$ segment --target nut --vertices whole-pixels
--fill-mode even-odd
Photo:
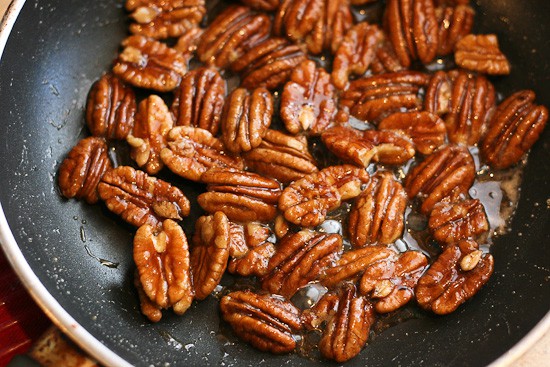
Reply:
[[[194,54],[198,46],[201,37],[204,31],[202,28],[196,27],[192,27],[185,31],[178,39],[177,43],[172,47],[176,50],[190,58],[190,55]]]
[[[140,102],[135,124],[133,130],[127,137],[127,141],[131,148],[130,157],[134,159],[140,168],[144,168],[147,173],[152,174],[158,173],[164,166],[160,156],[161,150],[165,148],[167,143],[166,138],[173,125],[173,120],[168,108],[162,99],[156,95],[152,95]]]
[[[297,345],[294,335],[302,329],[302,325],[300,317],[300,311],[288,301],[272,295],[261,295],[248,291],[235,291],[221,298],[220,307],[223,319],[230,324],[236,335],[254,347],[260,350],[278,354],[292,352]]]
[[[548,117],[548,111],[546,107],[534,104],[535,96],[535,92],[528,90],[524,90],[515,93],[510,96],[499,105],[495,114],[490,122],[489,127],[481,146],[481,150],[482,156],[491,167],[498,169],[504,169],[518,162],[521,158],[532,146],[538,139],[544,128]]]
[[[180,176],[193,181],[200,181],[202,174],[211,168],[216,167],[243,169],[244,164],[241,158],[237,156],[229,156],[223,150],[223,144],[208,131],[198,128],[183,126],[173,128],[168,134],[167,139],[167,148],[162,149],[160,155],[162,160],[170,170]]]
[[[134,125],[134,118],[136,110],[136,102],[134,90],[124,85],[118,78],[111,74],[107,74],[94,83],[88,95],[86,109],[86,123],[92,135],[109,139],[113,139],[124,140]]]
[[[240,0],[242,3],[254,9],[255,9],[268,12],[276,10],[279,6],[280,2],[279,0]]]
[[[377,74],[392,73],[405,70],[404,66],[400,62],[390,42],[386,38],[384,33],[384,41],[379,44],[375,51],[376,55],[371,64],[371,69],[373,74]]]
[[[302,312],[302,321],[305,328],[309,330],[324,329],[323,324],[332,318],[338,309],[338,307],[340,300],[340,295],[338,289],[335,291],[330,291],[324,294],[312,307],[307,309]]]
[[[111,163],[107,154],[108,148],[103,138],[93,137],[89,137],[79,141],[77,145],[71,150],[60,166],[58,176],[58,184],[63,196],[69,198],[83,199],[90,204],[95,204],[98,200],[98,185],[104,173],[111,169]]]
[[[462,146],[445,146],[429,156],[422,162],[410,170],[405,180],[405,187],[410,200],[417,196],[423,201],[420,209],[422,213],[429,214],[433,208],[435,204],[446,198],[456,198],[462,194],[466,194],[473,183],[476,174],[475,169],[474,161],[467,148]]]
[[[442,243],[454,243],[464,239],[473,238],[484,233],[489,230],[488,220],[483,205],[478,199],[473,200],[466,200],[455,203],[448,203],[442,202],[436,205],[430,215],[428,224],[432,235],[434,239]]]
[[[388,131],[367,130],[363,132],[362,140],[367,144],[374,147],[375,153],[372,157],[372,160],[383,164],[394,165],[399,165],[403,164],[413,157],[415,153],[414,147],[411,140],[405,135],[400,132]]]
[[[407,196],[401,184],[395,180],[389,172],[380,172],[373,176],[371,180],[361,194],[357,198],[349,214],[348,227],[349,236],[351,244],[355,247],[363,247],[367,245],[380,244],[386,245],[392,243],[402,235],[404,224],[404,215],[407,204]]]
[[[268,129],[262,141],[259,146],[243,154],[247,167],[259,173],[276,179],[285,185],[306,175],[317,171],[316,162],[309,152],[307,142],[305,139],[284,134],[276,130],[272,130]]]
[[[140,309],[143,315],[144,315],[152,322],[157,322],[161,320],[162,316],[162,312],[160,307],[155,303],[146,295],[140,282],[139,273],[136,268],[134,275],[134,287],[136,288],[140,302]]]
[[[175,97],[171,108],[174,118],[176,126],[192,126],[207,130],[215,136],[219,130],[220,124],[220,116],[223,108],[226,91],[226,84],[220,75],[216,70],[202,67],[190,72],[184,76],[179,87],[175,92]]]
[[[510,65],[505,55],[501,52],[499,48],[497,36],[493,34],[485,35],[472,35],[470,34],[457,42],[455,49],[455,63],[462,68],[491,75],[506,75],[510,73]]]
[[[273,112],[273,98],[267,89],[263,88],[258,88],[250,92],[243,88],[237,88],[228,97],[224,106],[221,123],[222,133],[222,138],[226,147],[230,152],[235,153],[246,152],[260,145],[271,123]]]
[[[494,264],[492,255],[486,254],[477,259],[480,254],[475,241],[463,241],[455,245],[448,246],[420,279],[416,288],[416,297],[420,306],[425,309],[441,315],[453,312],[463,303],[475,295],[488,280],[493,272]]]
[[[179,52],[158,41],[138,35],[134,35],[125,39],[122,43],[124,49],[115,62],[112,70],[114,74],[124,81],[139,88],[151,89],[161,92],[166,92],[174,90],[179,84],[183,75],[187,73],[187,60],[185,56]]]
[[[180,220],[189,214],[190,208],[190,203],[181,190],[164,181],[148,175],[142,171],[136,170],[128,166],[120,166],[112,170],[106,172],[98,186],[99,195],[111,211],[120,216],[127,222],[137,227],[147,224],[156,227],[165,219]]]
[[[289,81],[285,86],[281,98],[281,105],[280,114],[287,130],[293,134],[297,134],[303,131],[308,131],[314,135],[318,135],[332,123],[336,115],[337,110],[336,105],[336,88],[331,84],[330,76],[324,69],[316,67],[315,62],[310,60],[306,60],[299,65],[292,73]]]
[[[464,5],[458,5],[454,7],[446,6],[442,6],[435,9],[437,19],[439,24],[438,39],[439,42],[438,47],[437,54],[443,56],[453,53],[456,43],[461,39],[469,34],[472,30],[475,12],[470,6]]]
[[[224,273],[227,266],[229,255],[229,239],[230,225],[227,216],[222,212],[217,212],[212,215],[199,217],[195,224],[195,232],[193,238],[193,247],[191,251],[190,259],[194,285],[195,289],[195,297],[199,300],[205,299],[214,289],[219,283]]]
[[[266,274],[270,258],[276,253],[275,245],[269,241],[271,234],[269,228],[257,223],[252,222],[245,225],[241,225],[236,223],[230,223],[230,238],[229,249],[231,259],[228,266],[228,271],[234,274],[238,274],[242,276],[262,276]]]

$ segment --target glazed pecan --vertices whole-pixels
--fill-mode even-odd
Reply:
[[[329,291],[322,296],[313,306],[302,311],[302,322],[305,328],[309,330],[324,329],[323,324],[331,318],[337,311],[340,300],[338,291],[343,289],[339,288],[334,291]]]
[[[223,148],[223,144],[208,131],[198,128],[183,126],[173,128],[168,134],[167,139],[167,148],[162,149],[160,153],[161,159],[171,171],[182,177],[195,181],[200,181],[202,174],[212,167],[227,167],[234,168],[239,170],[244,168],[244,164],[241,158],[237,156],[230,156],[224,153]]]
[[[103,138],[93,137],[89,137],[79,141],[77,145],[71,150],[60,166],[58,176],[58,184],[63,196],[69,198],[83,199],[90,204],[95,204],[98,200],[98,185],[104,173],[111,169],[112,166],[107,153],[108,147]]]
[[[243,6],[233,5],[228,7],[220,14],[213,21],[203,34],[198,46],[197,51],[200,61],[208,65],[212,65],[222,68],[228,68],[233,62],[241,57],[249,50],[267,38],[269,35],[271,24],[270,18],[265,14],[258,14],[254,12],[249,8]]]
[[[381,130],[386,130],[399,131],[408,136],[413,141],[415,149],[422,154],[428,155],[445,143],[446,129],[444,122],[435,114],[424,111],[420,112],[398,112],[388,116],[379,123],[378,128]]]
[[[88,95],[86,107],[86,123],[92,135],[109,139],[113,139],[124,140],[133,127],[136,110],[136,101],[133,89],[128,87],[115,76],[111,74],[106,74],[94,83]]]
[[[201,22],[206,12],[205,4],[205,0],[173,0],[169,1],[147,0],[128,0],[126,3],[126,9],[131,12],[130,17],[136,22],[129,25],[130,32],[157,39],[163,39],[171,37],[179,37],[189,29]]]
[[[300,317],[300,311],[288,301],[272,295],[261,295],[248,291],[235,291],[221,298],[220,307],[223,319],[230,324],[236,335],[259,350],[280,354],[293,351],[297,344],[294,335],[303,328]]]
[[[451,54],[454,50],[456,43],[461,39],[469,34],[472,30],[475,12],[470,6],[464,5],[457,5],[456,7],[444,6],[438,7],[435,11],[439,26],[438,37],[439,44],[438,45],[437,54],[442,56]]]
[[[375,57],[372,62],[370,68],[373,74],[379,74],[392,73],[402,71],[406,69],[400,62],[389,40],[386,39],[377,46],[376,51]]]
[[[141,88],[152,89],[161,92],[167,92],[173,90],[179,85],[182,76],[186,74],[187,70],[187,59],[183,54],[158,41],[138,35],[134,35],[125,39],[122,43],[124,50],[114,62],[113,73],[126,82],[134,86]]]
[[[317,171],[316,162],[309,152],[307,142],[305,139],[284,134],[276,130],[268,129],[262,141],[259,146],[242,155],[246,163],[247,167],[259,173],[276,179],[285,185],[306,175]]]
[[[267,269],[268,273],[262,280],[262,288],[273,294],[278,294],[288,298],[292,297],[299,288],[312,281],[317,280],[322,273],[329,267],[333,266],[342,249],[342,237],[337,234],[332,234],[318,233],[307,230],[303,230],[294,234],[288,234],[278,243],[275,254],[271,258]]]
[[[524,90],[515,93],[510,96],[499,105],[496,112],[491,121],[487,132],[481,146],[481,152],[483,157],[491,167],[499,169],[504,169],[518,162],[525,153],[529,150],[539,137],[545,126],[548,116],[548,109],[544,106],[535,104],[535,92],[528,90]]]
[[[212,135],[216,135],[220,126],[220,116],[223,108],[226,91],[226,83],[216,70],[202,67],[190,72],[184,76],[179,87],[175,92],[174,99],[171,109],[174,116],[176,126],[193,126],[210,131]]]
[[[470,1],[471,0],[435,0],[435,5],[440,6],[446,5],[447,6],[467,5],[469,5]]]
[[[223,111],[221,123],[222,133],[222,138],[226,147],[230,152],[235,153],[245,152],[250,150],[259,146],[271,123],[273,112],[273,97],[267,89],[263,88],[257,88],[250,92],[243,88],[237,88],[227,98]]]
[[[137,291],[140,302],[140,309],[143,315],[144,315],[152,322],[157,322],[161,320],[162,316],[162,312],[160,307],[148,297],[143,288],[140,280],[139,273],[136,268],[134,275],[134,286]]]
[[[401,64],[407,68],[411,65],[412,61],[419,59],[424,64],[430,63],[436,56],[438,45],[438,24],[434,7],[433,0],[388,0],[386,7],[385,22],[390,40],[399,59]]]
[[[409,137],[400,132],[390,131],[368,130],[363,132],[362,140],[369,145],[375,147],[376,154],[372,157],[373,161],[384,164],[397,165],[403,164],[413,157],[415,153],[414,146]]]
[[[242,3],[254,9],[255,9],[268,12],[276,10],[279,6],[280,2],[280,0],[240,0]]]
[[[466,239],[475,237],[489,230],[489,223],[483,205],[478,199],[473,200],[466,200],[455,203],[448,203],[444,201],[434,206],[429,218],[429,228],[433,238],[441,243],[454,243]]]
[[[283,237],[289,232],[290,228],[290,226],[288,222],[284,217],[284,215],[280,214],[275,218],[273,226],[275,235],[277,239],[281,239]]]
[[[371,296],[375,303],[375,310],[379,313],[386,313],[394,311],[408,303],[414,297],[414,289],[419,279],[428,265],[428,260],[426,256],[418,251],[407,251],[396,257],[389,257],[370,265],[363,274],[360,281],[360,290],[362,294]]]
[[[195,290],[195,297],[199,300],[205,299],[214,289],[219,283],[224,273],[227,266],[229,255],[229,242],[230,224],[226,215],[222,212],[216,212],[212,215],[199,217],[195,224],[195,232],[193,236],[193,247],[191,251],[190,260],[194,286]]]
[[[157,226],[165,219],[180,220],[189,214],[190,208],[190,203],[181,190],[164,181],[148,175],[142,171],[136,170],[128,166],[120,166],[105,173],[98,187],[99,195],[106,204],[109,210],[119,215],[127,222],[137,227],[147,224]]]
[[[160,308],[172,307],[175,313],[181,315],[190,307],[194,297],[194,292],[191,279],[188,244],[187,239],[181,227],[174,221],[167,219],[162,224],[161,230],[146,224],[138,229],[134,238],[133,256],[139,275],[140,282],[144,292],[151,301]]]
[[[230,233],[229,254],[231,259],[227,268],[230,273],[238,274],[242,276],[261,276],[266,275],[270,258],[275,254],[275,244],[269,241],[272,234],[269,228],[255,222],[251,222],[244,225],[234,223],[230,223]]]
[[[499,48],[497,36],[493,34],[487,35],[468,35],[456,43],[455,50],[455,63],[462,68],[491,75],[506,75],[510,73],[510,65],[505,55],[501,52]]]
[[[455,198],[463,194],[467,193],[472,184],[476,175],[474,161],[467,148],[462,146],[447,146],[438,150],[429,156],[422,162],[411,169],[407,175],[405,182],[405,188],[410,199],[412,199],[417,196],[423,201],[420,210],[425,214],[430,213],[436,203],[447,197]]]
[[[187,56],[192,55],[196,50],[201,37],[204,31],[202,28],[196,27],[192,27],[184,32],[178,39],[177,43],[172,47],[177,51]]]
[[[269,38],[251,49],[231,65],[231,69],[236,72],[241,76],[241,87],[249,89],[263,87],[272,90],[282,86],[289,78],[296,66],[306,59],[306,55],[297,45],[291,44],[283,38]]]
[[[475,295],[489,279],[493,272],[494,264],[492,254],[482,254],[475,241],[462,241],[455,245],[448,246],[420,279],[416,288],[416,298],[420,306],[425,309],[441,315],[453,312],[463,303]]]
[[[197,199],[200,206],[209,213],[213,213],[219,210],[223,211],[231,220],[242,222],[255,221],[269,221],[275,218],[277,212],[276,205],[281,193],[280,183],[275,180],[267,178],[251,172],[247,172],[228,168],[213,168],[202,174],[201,181],[208,184],[207,189],[208,191],[199,195]]]
[[[164,166],[160,156],[161,150],[165,148],[167,143],[167,135],[172,128],[174,123],[168,108],[162,99],[156,95],[152,95],[140,102],[133,131],[127,136],[127,141],[131,148],[130,157],[134,159],[139,167],[144,169],[148,174],[157,174]]]
[[[330,80],[330,76],[324,69],[316,67],[315,62],[307,60],[303,62],[292,72],[290,80],[285,86],[281,98],[281,103],[280,114],[287,130],[293,134],[297,134],[302,131],[309,131],[311,134],[318,135],[332,123],[337,111],[336,104],[336,90]]]
[[[361,78],[350,82],[349,88],[343,92],[340,102],[343,106],[347,107],[352,115],[359,119],[366,120],[375,124],[385,117],[393,113],[414,110],[421,110],[423,102],[422,95],[423,90],[427,85],[430,79],[428,75],[420,72],[408,71],[390,73]]]
[[[373,176],[361,194],[357,197],[349,215],[348,226],[349,237],[351,244],[355,247],[363,247],[367,245],[380,244],[390,244],[400,237],[403,231],[404,223],[404,215],[407,204],[407,195],[401,184],[394,179],[392,174],[388,172],[380,172]]]
[[[376,25],[371,25],[366,22],[361,22],[353,27],[347,32],[338,49],[334,57],[332,75],[332,81],[337,88],[344,90],[348,84],[349,77],[352,75],[364,75],[376,56],[376,51],[384,39],[384,35]]]

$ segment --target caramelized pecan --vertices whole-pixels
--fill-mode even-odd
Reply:
[[[470,6],[464,5],[458,5],[455,7],[445,6],[439,7],[435,10],[439,25],[438,40],[439,41],[437,54],[442,56],[451,54],[454,50],[456,43],[471,32],[473,25],[475,12]]]
[[[373,74],[377,74],[392,73],[405,70],[406,69],[400,62],[390,42],[386,39],[385,35],[384,41],[380,43],[376,49],[376,54],[371,64],[371,69]]]
[[[340,300],[338,292],[342,288],[339,288],[335,291],[330,291],[326,293],[311,307],[302,311],[302,321],[305,328],[309,330],[324,329],[323,324],[331,318],[337,311]]]
[[[265,11],[269,12],[277,9],[281,1],[277,0],[240,0],[242,3],[254,9]]]
[[[501,52],[499,48],[497,36],[493,34],[487,35],[468,35],[457,42],[455,49],[455,63],[462,68],[491,75],[506,75],[510,73],[510,65],[505,55]]]
[[[477,236],[489,230],[488,220],[483,205],[478,199],[473,200],[466,200],[455,203],[442,202],[436,205],[430,215],[428,225],[434,239],[442,243],[454,243],[459,241]]]
[[[236,223],[230,223],[230,238],[229,249],[231,259],[228,266],[228,272],[243,276],[261,276],[266,275],[270,258],[275,254],[275,245],[269,241],[272,234],[269,228],[254,222],[250,222],[245,225],[241,225]]]
[[[146,295],[141,283],[138,270],[136,269],[134,273],[134,277],[133,281],[135,289],[137,290],[140,303],[140,309],[143,315],[144,315],[152,322],[156,322],[160,321],[162,317],[162,313],[161,308]]]
[[[177,43],[172,47],[177,51],[187,56],[192,55],[196,50],[201,37],[204,31],[202,28],[192,27],[184,32],[178,39]]]

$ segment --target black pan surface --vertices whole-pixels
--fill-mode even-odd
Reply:
[[[91,85],[109,67],[126,32],[127,23],[121,1],[47,0],[27,0],[13,29],[0,64],[0,200],[12,232],[30,266],[51,294],[78,322],[102,343],[133,365],[284,365],[305,365],[322,364],[295,355],[275,356],[259,352],[235,339],[219,322],[217,300],[212,297],[193,306],[184,317],[178,317],[167,311],[159,324],[151,324],[139,313],[137,296],[132,285],[131,231],[101,205],[90,206],[61,198],[54,185],[57,167],[73,145],[87,134],[83,121],[86,95]],[[376,335],[359,356],[349,362],[351,366],[423,365],[434,366],[482,366],[494,361],[527,334],[550,310],[550,155],[550,131],[548,127],[531,152],[521,191],[521,200],[509,234],[496,240],[493,249],[496,266],[493,277],[477,296],[452,315],[441,317],[422,314]],[[513,71],[509,77],[494,79],[495,87],[505,95],[528,87],[537,93],[539,103],[550,106],[550,3],[546,0],[481,0],[476,2],[476,33],[497,33],[503,51],[511,60]],[[116,268],[103,265],[90,254],[119,264]]]

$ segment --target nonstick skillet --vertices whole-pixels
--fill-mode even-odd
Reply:
[[[220,322],[217,300],[212,297],[195,305],[181,318],[167,311],[159,324],[151,324],[139,313],[137,296],[132,285],[131,228],[125,227],[101,205],[92,206],[62,199],[56,190],[55,177],[58,166],[72,146],[87,133],[83,124],[85,99],[90,86],[109,66],[117,52],[119,43],[126,35],[127,23],[122,1],[44,0],[14,0],[2,24],[0,50],[7,40],[0,64],[0,158],[0,240],[10,260],[32,294],[49,316],[80,345],[106,365],[274,365],[321,365],[320,361],[307,360],[296,355],[276,356],[259,352],[235,339]],[[432,366],[476,366],[507,363],[531,345],[549,326],[550,292],[550,128],[546,130],[531,152],[521,187],[521,199],[509,233],[496,239],[492,248],[495,259],[495,274],[479,294],[453,314],[443,317],[422,314],[383,331],[374,338],[358,357],[347,363],[351,366],[423,365]],[[511,61],[513,69],[510,76],[493,80],[497,89],[506,95],[520,89],[534,89],[539,103],[550,107],[550,3],[546,0],[478,0],[473,5],[477,10],[474,33],[497,33],[502,49]]]

